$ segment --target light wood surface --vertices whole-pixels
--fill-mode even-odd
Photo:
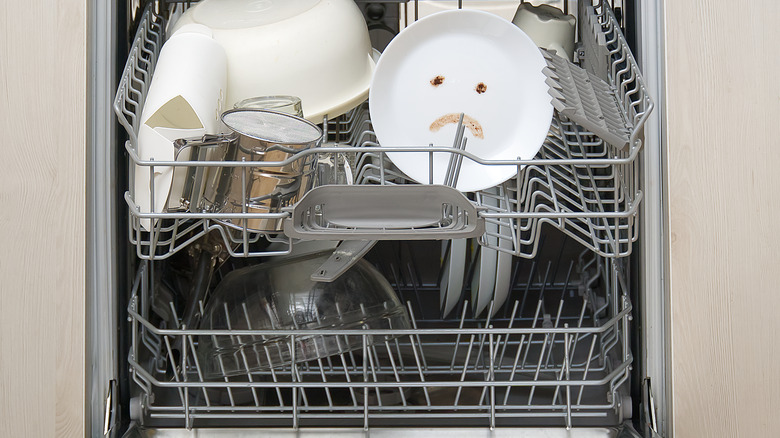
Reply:
[[[86,3],[82,0],[53,1],[0,1],[0,96],[0,284],[0,437],[84,437],[84,397],[85,353],[84,349],[85,227],[86,40]]]
[[[780,61],[777,45],[780,40],[780,3],[774,0],[714,2],[708,0],[682,1],[665,0],[666,37],[669,223],[670,253],[671,336],[674,437],[761,437],[780,436],[780,315],[780,232],[777,227],[780,216]]]

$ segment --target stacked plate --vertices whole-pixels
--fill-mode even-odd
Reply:
[[[424,17],[408,26],[391,41],[380,58],[372,81],[369,101],[373,127],[379,143],[386,147],[452,146],[461,119],[466,139],[465,152],[471,155],[463,159],[454,183],[446,179],[451,161],[451,152],[390,152],[386,154],[398,171],[419,183],[451,184],[461,192],[475,192],[479,204],[493,211],[508,209],[503,183],[517,174],[519,166],[495,162],[534,158],[542,146],[549,129],[554,110],[543,70],[546,64],[538,47],[524,31],[505,19],[490,13],[472,10],[451,10]],[[470,282],[472,312],[477,316],[492,306],[492,314],[502,307],[511,289],[512,254],[512,228],[508,222],[489,218],[482,241],[455,240],[446,242],[442,250],[443,265],[440,292],[440,306],[445,317],[455,309],[463,294],[468,271],[472,271]]]
[[[442,250],[443,257],[442,276],[440,284],[440,302],[442,317],[446,317],[455,309],[463,294],[469,271],[472,272],[470,284],[470,300],[472,313],[475,317],[481,315],[486,309],[491,309],[490,316],[494,316],[506,301],[511,291],[513,257],[510,252],[512,248],[510,223],[487,221],[483,245],[477,240],[460,239],[444,242]],[[498,186],[479,193],[480,203],[490,209],[498,209],[505,208],[507,200],[503,186]]]

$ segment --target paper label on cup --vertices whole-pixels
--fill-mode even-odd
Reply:
[[[196,112],[183,96],[177,95],[162,106],[144,123],[151,128],[159,128],[157,127],[180,129],[202,129],[203,125]]]

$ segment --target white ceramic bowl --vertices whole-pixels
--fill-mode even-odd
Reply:
[[[331,118],[342,114],[366,99],[375,64],[367,27],[361,12],[353,0],[204,0],[188,10],[173,27],[174,34],[184,25],[192,23],[203,24],[211,29],[215,40],[223,46],[227,55],[228,72],[226,106],[231,107],[236,103],[247,98],[269,95],[291,95],[301,98],[305,118],[316,123],[326,114]]]
[[[510,22],[513,18],[518,7],[521,3],[521,0],[462,0],[460,5],[462,9],[477,10],[488,12],[501,17]],[[447,10],[459,9],[459,0],[420,0],[417,5],[417,20],[432,14]],[[412,2],[399,4],[400,12],[400,29],[403,29],[415,21],[415,6],[413,0]]]

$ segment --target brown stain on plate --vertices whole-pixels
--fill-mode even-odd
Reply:
[[[433,79],[430,80],[430,84],[435,87],[437,87],[443,83],[445,79],[445,77],[440,75],[436,75]]]
[[[486,92],[487,88],[487,86],[482,82],[480,82],[475,88],[475,89],[478,94],[482,94]]]
[[[435,120],[429,127],[430,131],[435,132],[439,131],[444,126],[451,123],[456,124],[458,123],[460,115],[459,113],[449,113]],[[471,133],[474,138],[484,139],[484,133],[481,124],[476,120],[468,115],[464,115],[463,124]]]

